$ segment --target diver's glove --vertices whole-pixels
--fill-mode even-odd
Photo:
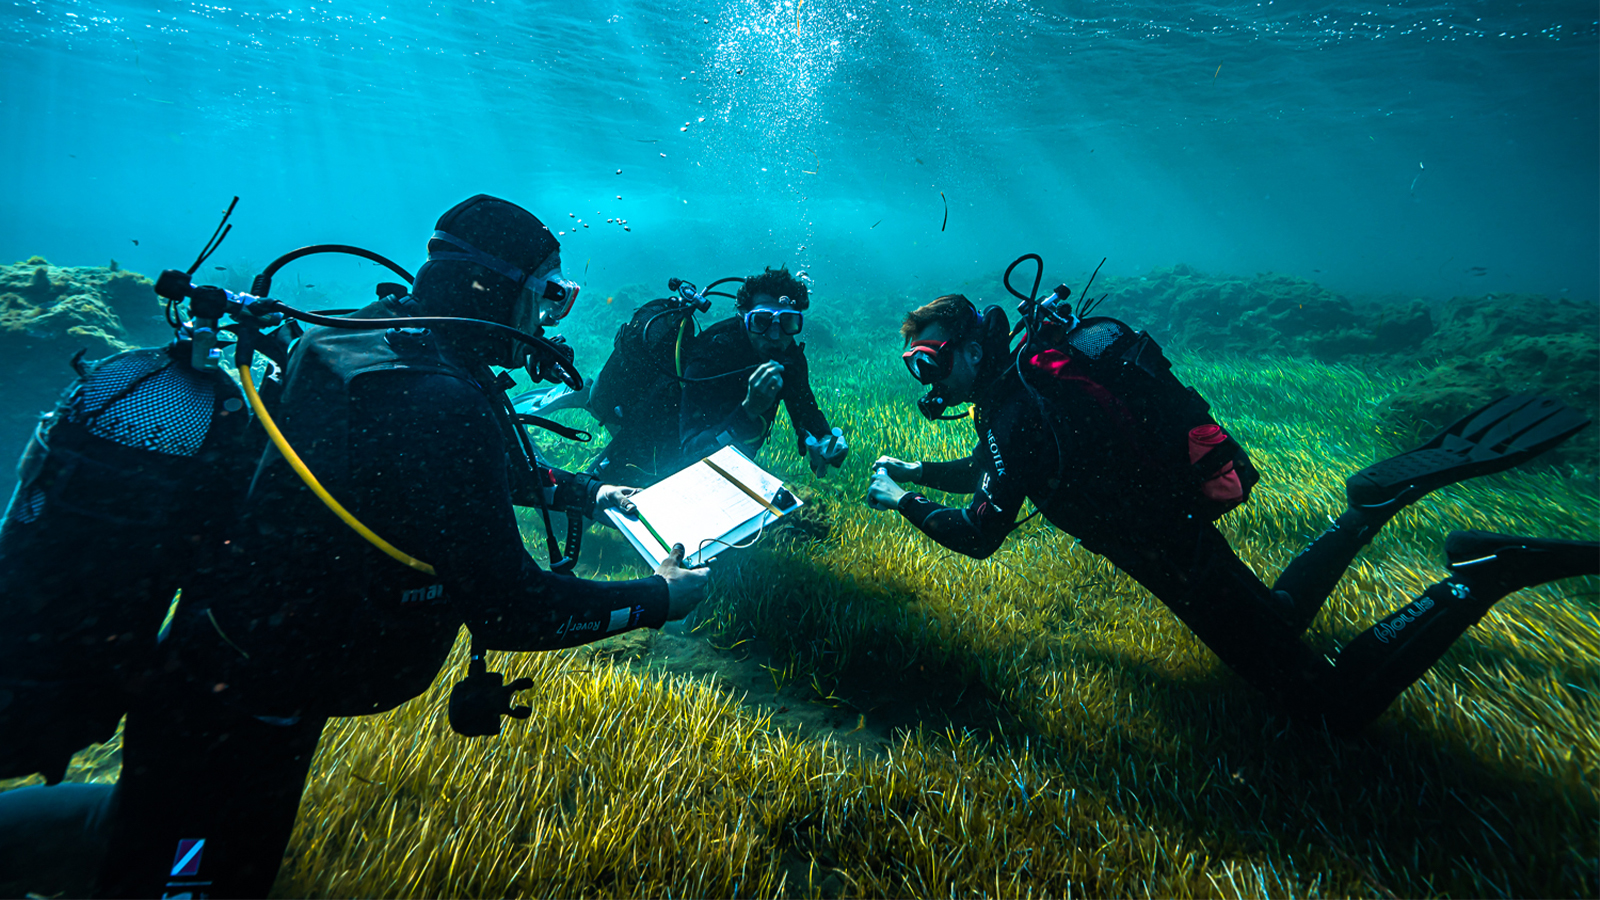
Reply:
[[[840,467],[848,451],[848,444],[842,436],[842,430],[836,426],[829,435],[819,439],[809,433],[805,439],[808,462],[815,476],[821,477],[829,466]]]
[[[511,706],[512,695],[535,686],[532,679],[525,677],[504,685],[502,673],[488,672],[480,650],[474,643],[468,676],[453,687],[448,706],[448,716],[452,729],[462,736],[495,736],[500,734],[502,726],[501,717],[508,716],[518,719],[528,719],[532,711],[530,705]]]

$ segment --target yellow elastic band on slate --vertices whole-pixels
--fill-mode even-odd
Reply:
[[[432,566],[401,551],[374,533],[339,504],[320,484],[284,437],[259,398],[248,366],[238,366],[237,370],[247,397],[254,412],[263,425],[276,448],[306,485],[326,506],[359,535],[389,556],[410,567],[431,575],[436,573]]]
[[[760,504],[767,510],[780,518],[784,513],[769,502],[758,493],[740,481],[728,472],[708,458],[704,457],[702,461],[723,477]]]

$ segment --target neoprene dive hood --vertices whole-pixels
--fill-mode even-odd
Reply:
[[[481,193],[461,202],[440,216],[435,226],[436,235],[427,242],[428,260],[418,271],[411,291],[426,314],[465,316],[510,324],[511,312],[528,277],[560,247],[559,241],[539,218],[514,203]]]

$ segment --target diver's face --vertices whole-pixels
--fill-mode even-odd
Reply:
[[[930,386],[950,405],[973,402],[979,368],[983,355],[983,348],[977,340],[971,340],[954,349],[950,375]],[[952,334],[939,323],[932,323],[913,337],[913,342],[923,341],[942,342],[952,339]]]
[[[769,313],[755,318],[771,321],[765,331],[752,331],[747,324],[746,330],[752,349],[763,359],[775,359],[788,353],[795,346],[795,335],[784,333],[781,314],[786,312],[792,314],[797,311],[794,302],[788,297],[776,297],[766,294],[759,294],[754,297],[753,307],[744,314],[747,323],[751,318],[749,313]]]

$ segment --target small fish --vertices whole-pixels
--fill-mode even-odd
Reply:
[[[878,224],[881,224],[882,219],[880,219],[871,226],[870,225],[869,231],[870,229],[871,228],[876,228]]]
[[[213,268],[217,271],[225,271],[227,267],[223,266],[216,266]]]
[[[1215,84],[1217,76],[1220,74],[1221,64],[1219,65],[1214,73],[1213,80],[1213,84]]]
[[[1487,273],[1487,267],[1475,266],[1468,269],[1469,274],[1476,277],[1479,276],[1485,276]]]
[[[304,288],[314,288],[315,284],[308,283],[303,285]]]
[[[941,197],[944,202],[944,217],[941,226],[941,232],[945,231],[948,221],[948,201],[943,191],[940,192]]]
[[[139,240],[137,239],[130,239],[132,243],[136,246],[140,245],[139,244]]]

